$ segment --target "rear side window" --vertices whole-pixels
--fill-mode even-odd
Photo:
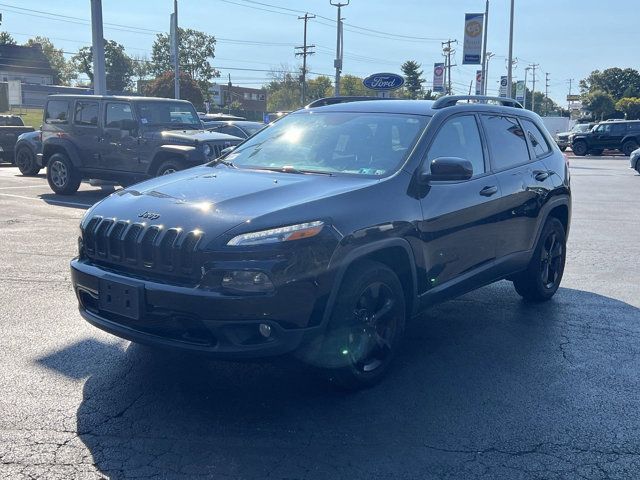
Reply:
[[[624,123],[614,123],[611,128],[611,134],[614,135],[623,135],[626,131],[628,126]]]
[[[109,103],[106,107],[106,119],[105,124],[106,128],[123,128],[123,120],[133,120],[133,115],[131,105],[126,103]]]
[[[491,159],[495,170],[501,170],[509,168],[525,163],[529,161],[529,154],[525,137],[525,133],[516,118],[496,115],[495,116],[483,115],[482,120],[491,154]]]
[[[541,157],[549,153],[551,150],[547,142],[545,137],[540,130],[534,123],[529,120],[522,120],[521,121],[524,128],[526,132],[533,150],[536,157]]]
[[[429,163],[433,160],[440,157],[455,157],[467,160],[472,163],[474,176],[479,175],[485,172],[484,157],[482,145],[476,120],[473,115],[462,115],[446,120],[438,132],[429,150],[427,157]]]
[[[628,124],[628,127],[631,132],[639,132],[640,130],[640,122],[633,122]]]
[[[60,100],[52,100],[47,103],[45,114],[45,123],[52,124],[63,124],[68,123],[68,115],[69,105],[68,101]]]
[[[74,118],[74,122],[76,125],[87,126],[97,126],[98,120],[98,111],[99,107],[97,102],[86,102],[80,101],[76,103]]]

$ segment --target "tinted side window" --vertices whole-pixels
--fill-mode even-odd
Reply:
[[[633,132],[637,132],[640,131],[640,122],[633,122],[628,124],[629,128],[629,130]]]
[[[99,107],[97,102],[76,102],[74,117],[74,122],[76,125],[89,126],[97,126],[98,120],[98,111]]]
[[[535,154],[538,157],[544,156],[550,152],[550,148],[547,142],[545,137],[536,125],[532,122],[528,120],[521,120],[522,123],[527,133],[527,135],[532,146]]]
[[[106,114],[105,128],[122,128],[122,120],[133,120],[133,115],[132,110],[130,105],[125,103],[108,103],[106,107]]]
[[[68,101],[62,100],[52,100],[47,103],[45,114],[45,123],[54,124],[67,123],[68,119],[68,113],[69,105]]]
[[[627,128],[627,124],[623,123],[618,123],[620,124],[614,124],[612,125],[611,134],[614,135],[622,135],[626,132]]]
[[[484,157],[482,145],[476,120],[473,115],[465,115],[451,118],[444,123],[438,132],[429,150],[427,158],[428,162],[440,157],[458,157],[472,162],[474,176],[479,175],[485,172]]]
[[[516,118],[494,115],[496,116],[483,115],[482,120],[485,130],[490,150],[491,157],[495,170],[501,170],[515,166],[526,162],[530,159],[524,133]]]

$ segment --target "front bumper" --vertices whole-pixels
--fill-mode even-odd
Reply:
[[[633,153],[630,157],[630,168],[636,170],[639,168],[640,160],[640,155],[633,155]]]
[[[571,143],[568,138],[555,138],[556,142],[559,148],[567,148],[571,146]]]
[[[203,353],[222,358],[253,358],[274,356],[294,351],[307,339],[321,333],[321,326],[301,327],[292,324],[289,320],[294,316],[302,324],[307,325],[311,317],[314,302],[310,302],[308,287],[300,286],[300,302],[293,298],[284,302],[276,295],[242,297],[225,295],[192,287],[179,286],[144,280],[135,280],[141,291],[141,314],[137,320],[102,310],[99,295],[101,280],[131,282],[133,278],[115,273],[75,258],[71,263],[72,283],[78,299],[80,314],[91,324],[114,335],[139,343]],[[260,334],[260,324],[269,325],[271,333],[268,338]]]

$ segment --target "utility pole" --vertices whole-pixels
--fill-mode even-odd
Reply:
[[[230,73],[228,75],[228,113],[231,114],[231,105],[233,100],[232,99],[232,85]]]
[[[174,93],[175,99],[180,99],[180,85],[179,62],[179,42],[178,19],[178,5],[177,0],[174,0],[174,11],[171,17],[171,52],[173,56],[174,70]]]
[[[524,86],[525,84],[524,95],[524,102],[523,106],[526,110],[527,98],[527,78],[529,70],[531,70],[531,67],[526,67],[525,69]]]
[[[535,94],[536,74],[536,70],[538,66],[539,68],[539,64],[532,64],[528,67],[532,69],[532,100],[531,111],[535,111]]]
[[[508,62],[508,66],[507,83],[508,87],[507,98],[513,98],[512,84],[513,54],[513,38],[514,16],[514,0],[511,0],[510,17],[510,26],[509,45]]]
[[[483,38],[482,64],[482,78],[481,91],[485,96],[486,94],[487,76],[486,76],[488,64],[487,66],[487,40],[488,30],[489,8],[489,0],[486,0],[485,13],[484,19]]]
[[[330,5],[337,7],[337,31],[336,54],[336,58],[334,62],[335,72],[335,87],[334,94],[336,97],[340,96],[340,77],[342,68],[343,56],[343,30],[341,12],[341,8],[349,5],[349,0],[344,3],[336,3],[332,0],[330,0]]]
[[[457,43],[457,40],[453,40],[449,39],[448,41],[442,42],[443,50],[443,54],[445,57],[445,71],[447,86],[447,94],[450,95],[452,94],[451,79],[451,66],[452,68],[451,60],[451,56],[456,52],[451,46],[452,43]]]
[[[486,97],[487,94],[488,84],[488,82],[489,62],[491,58],[495,56],[495,54],[491,52],[487,52],[486,56],[486,60],[485,71],[486,78],[484,81],[484,88],[483,93]]]
[[[573,79],[568,79],[569,86],[568,97],[570,97],[572,93],[572,85]],[[571,111],[571,100],[567,100],[567,109],[570,113]],[[571,113],[570,114],[571,116]]]
[[[295,48],[302,51],[294,53],[297,56],[302,56],[303,60],[303,63],[301,79],[301,100],[303,107],[306,102],[306,86],[307,60],[307,56],[315,53],[314,51],[310,51],[310,49],[315,48],[315,45],[307,45],[307,23],[309,19],[317,18],[316,16],[305,13],[304,17],[298,17],[298,19],[304,20],[304,41],[303,46]]]
[[[102,0],[91,0],[92,43],[93,69],[94,74],[93,79],[93,89],[95,95],[106,95],[106,78],[105,67],[104,42],[102,12]]]
[[[548,98],[549,78],[549,72],[545,72],[545,106],[544,104],[545,110],[545,116],[548,116],[548,106],[549,102]]]

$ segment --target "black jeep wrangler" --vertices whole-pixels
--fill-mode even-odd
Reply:
[[[127,185],[149,178],[170,173],[207,162],[216,158],[224,148],[238,144],[243,140],[233,136],[205,131],[193,105],[189,102],[162,98],[72,95],[54,95],[49,97],[45,108],[42,129],[42,153],[38,153],[38,167],[47,167],[47,179],[52,190],[59,194],[74,194],[83,179],[97,179]]]
[[[578,156],[583,156],[588,154],[595,155],[601,155],[604,150],[618,150],[628,156],[640,146],[640,121],[607,121],[600,124],[589,132],[577,133],[572,135],[571,142],[573,153]]]
[[[71,262],[72,279],[82,315],[91,324],[131,341],[210,354],[222,358],[265,357],[292,352],[349,388],[367,387],[380,379],[401,347],[405,323],[428,306],[504,278],[512,281],[518,294],[530,301],[547,301],[556,293],[563,275],[571,213],[570,183],[567,162],[537,115],[509,99],[448,96],[435,101],[376,100],[341,103],[316,102],[269,125],[218,161],[126,188],[90,208],[82,219],[78,257]]]

